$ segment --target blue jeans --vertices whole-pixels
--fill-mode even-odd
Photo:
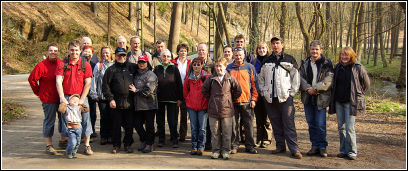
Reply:
[[[75,154],[78,150],[81,141],[82,127],[80,126],[77,128],[67,128],[68,133],[69,141],[66,148],[66,153],[67,155],[71,154]]]
[[[340,137],[340,152],[349,156],[357,156],[356,134],[354,124],[355,126],[355,116],[351,115],[350,114],[350,103],[341,103],[336,101],[336,109],[338,125],[338,130]]]
[[[90,117],[90,113],[88,112],[82,114],[82,120],[81,125],[83,130],[82,131],[82,137],[91,137],[89,136],[93,133],[92,130],[91,122]],[[62,136],[68,136],[68,131],[66,125],[66,123],[64,117],[61,117],[62,130],[62,132],[61,130]],[[89,99],[85,98],[84,104],[88,106],[89,108],[88,100]],[[64,95],[67,100],[67,102],[70,96],[68,95]]]
[[[306,104],[304,106],[306,118],[309,128],[308,128],[311,144],[312,142],[312,148],[325,149],[327,149],[326,148],[328,144],[326,137],[326,108],[319,110],[318,109],[317,105]]]
[[[60,115],[57,111],[58,109],[59,103],[42,103],[43,111],[44,111],[43,130],[43,137],[52,137],[54,133],[54,127],[56,118],[56,114],[58,114],[58,118],[59,122],[61,120]],[[58,131],[61,132],[61,124],[62,123],[58,122]]]
[[[206,141],[206,131],[208,115],[205,110],[196,111],[190,108],[187,108],[187,110],[189,114],[191,128],[191,132],[192,140],[191,139],[192,145],[192,149],[195,149],[204,150]]]

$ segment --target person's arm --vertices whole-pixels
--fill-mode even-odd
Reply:
[[[85,84],[82,92],[81,97],[79,101],[79,104],[83,104],[89,92],[91,85],[92,78],[90,77],[89,77],[85,79]]]
[[[237,100],[241,95],[242,94],[242,90],[240,85],[236,79],[232,76],[231,75],[231,79],[232,83],[231,81],[232,96],[232,100],[233,102]]]
[[[112,74],[113,74],[111,68],[109,67],[106,71],[103,78],[102,91],[106,100],[110,103],[110,107],[112,108],[116,108],[116,104],[113,97],[114,97],[112,92],[111,91],[110,82],[111,84]]]
[[[97,85],[96,79],[99,79],[99,72],[97,72],[98,70],[98,64],[99,64],[98,62],[95,68],[94,66],[93,72],[93,76],[91,80],[91,85],[89,93],[89,95],[92,99],[97,101],[98,99],[97,92],[96,88],[97,90],[97,86],[96,83]]]
[[[251,87],[251,93],[250,106],[253,108],[255,108],[256,102],[258,99],[258,93],[257,89],[258,85],[257,84],[256,71],[254,67],[250,67],[252,68],[251,71],[251,81],[250,79]]]
[[[208,77],[204,82],[202,86],[202,87],[201,91],[204,97],[208,100],[210,99],[210,94],[209,90],[210,92],[210,87],[211,77]]]
[[[325,78],[318,82],[312,87],[318,92],[327,91],[331,87],[333,79],[333,75],[334,75],[333,71],[333,67],[331,63],[330,63],[324,77]]]
[[[63,81],[63,76],[59,75],[56,75],[56,86],[58,94],[60,99],[60,103],[64,103],[68,104],[68,101],[65,99],[64,94],[62,83]]]
[[[360,73],[360,77],[363,79],[360,81],[362,84],[362,85],[364,92],[367,92],[368,88],[369,90],[370,84],[370,80],[366,69],[362,64],[361,66]]]
[[[41,72],[40,71],[40,67],[37,65],[30,74],[28,78],[28,81],[31,87],[34,94],[38,96],[39,96],[39,92],[40,86],[39,88],[38,82],[42,76]]]
[[[300,85],[300,77],[299,73],[297,69],[293,67],[290,72],[291,82],[291,88],[290,93],[289,91],[290,96],[295,97],[295,96],[299,89]]]

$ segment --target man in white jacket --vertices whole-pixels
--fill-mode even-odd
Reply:
[[[271,45],[273,53],[266,59],[259,75],[258,80],[261,96],[266,100],[265,107],[271,122],[276,143],[276,149],[272,150],[272,154],[282,153],[286,152],[286,142],[291,153],[291,157],[298,159],[302,158],[297,142],[297,137],[294,119],[295,109],[293,103],[293,98],[299,89],[300,81],[297,62],[293,56],[283,53],[283,49],[284,45],[283,40],[279,37],[273,37],[271,40]]]

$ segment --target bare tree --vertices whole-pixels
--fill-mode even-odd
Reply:
[[[282,2],[281,5],[281,15],[279,20],[280,28],[280,36],[284,41],[285,39],[285,30],[287,14],[287,7],[285,2]]]
[[[151,22],[153,18],[153,3],[155,2],[150,2],[148,3],[149,5],[149,21]]]
[[[400,28],[398,23],[401,19],[402,14],[403,15],[400,11],[399,8],[396,8],[397,4],[396,3],[392,3],[391,6],[391,11],[395,12],[393,13],[395,14],[391,15],[391,21],[393,25],[397,25],[391,30],[391,52],[389,62],[391,64],[394,57],[397,52],[398,47],[398,43]]]
[[[364,17],[365,11],[364,13],[365,4],[367,3],[363,2],[359,2],[357,5],[355,13],[354,32],[353,44],[353,48],[355,51],[357,55],[359,61],[361,61],[361,52],[362,54],[361,46],[364,38],[365,32],[365,31],[363,28],[365,21],[364,22]]]
[[[135,9],[134,9],[136,5],[135,2],[128,2],[129,10],[129,14],[128,18],[131,23],[133,23],[135,16],[134,18],[135,14]]]
[[[200,17],[201,13],[202,2],[199,3],[199,7],[198,14],[199,12],[198,18],[197,31],[197,36],[199,32],[200,21]]]
[[[194,21],[193,23],[194,19],[194,6],[195,8],[194,1],[192,5],[192,10],[191,23],[191,27],[190,31],[191,33],[193,29],[193,25]]]
[[[111,45],[110,44],[110,40],[111,28],[111,15],[112,17],[111,10],[111,2],[108,2],[108,26],[107,41],[107,46]]]
[[[96,2],[91,2],[91,8],[95,16],[99,15],[98,14],[98,3]]]
[[[182,11],[182,6],[181,2],[173,2],[171,20],[169,36],[169,40],[168,43],[169,43],[168,48],[172,53],[176,52],[176,49],[179,42],[180,29],[181,21],[180,19]]]
[[[268,28],[270,24],[269,24],[272,17],[271,16],[273,15],[270,15],[272,11],[272,6],[273,5],[269,4],[268,11],[267,11],[268,13],[265,25],[263,37],[263,41],[265,41]]]
[[[378,21],[377,26],[378,28],[377,33],[380,33],[377,35],[379,40],[380,48],[381,57],[384,69],[386,66],[387,68],[387,62],[385,58],[385,51],[383,35],[382,31],[383,25],[383,13],[382,4],[381,2],[377,2],[377,19],[378,17],[377,23]]]
[[[352,8],[350,10],[349,24],[347,36],[346,42],[346,46],[349,46],[349,42],[351,45],[352,39],[352,28],[354,16],[355,6],[356,3],[352,3]]]
[[[250,45],[249,51],[253,52],[257,43],[258,43],[259,37],[258,17],[260,2],[252,2],[252,23],[251,28]]]

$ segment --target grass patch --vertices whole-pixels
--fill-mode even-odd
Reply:
[[[387,61],[388,66],[385,69],[383,66],[381,59],[378,59],[377,64],[377,66],[374,66],[374,63],[371,56],[370,58],[370,62],[371,63],[367,64],[367,59],[363,59],[361,60],[362,64],[366,67],[367,70],[369,75],[376,78],[393,82],[397,82],[399,76],[401,64],[401,58],[394,58],[391,64],[388,63],[388,58]]]
[[[13,120],[23,118],[27,116],[25,113],[25,107],[18,103],[5,100],[3,100],[2,103],[2,123],[4,124],[9,122]]]
[[[389,99],[385,99],[377,97],[367,96],[366,95],[366,100],[367,106],[366,104],[366,109],[368,113],[385,115],[396,116],[400,118],[405,120],[406,118],[406,104],[401,103],[397,102],[394,102]]]

